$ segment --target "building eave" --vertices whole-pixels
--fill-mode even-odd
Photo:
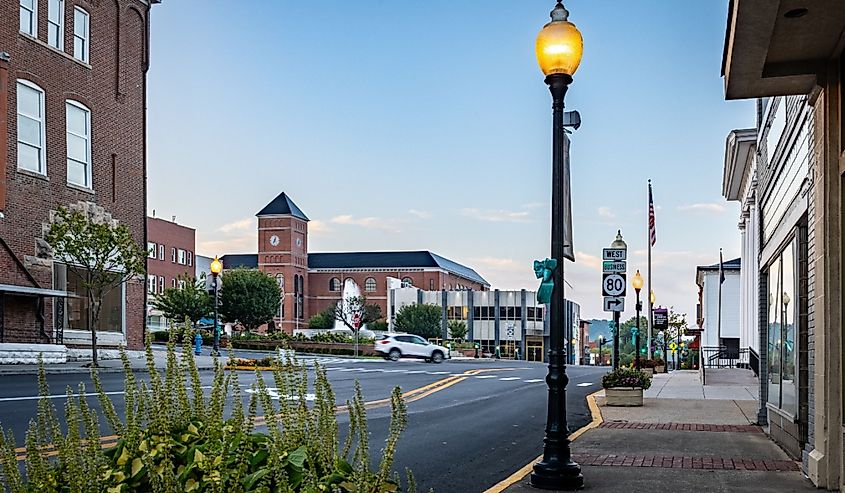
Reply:
[[[754,151],[756,147],[757,133],[756,127],[747,129],[736,129],[731,131],[726,139],[725,158],[723,173],[722,195],[728,200],[732,201],[741,200],[743,195],[743,180],[749,167],[753,166]]]
[[[845,3],[840,0],[816,0],[807,6],[806,14],[801,16],[790,15],[806,5],[794,0],[731,0],[729,10],[722,67],[726,99],[740,99],[786,95],[809,94],[817,84],[818,75],[823,73],[828,60],[838,55],[845,26]]]

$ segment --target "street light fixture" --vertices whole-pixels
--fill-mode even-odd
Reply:
[[[543,459],[533,467],[530,482],[533,487],[554,490],[575,490],[583,487],[583,477],[580,466],[572,461],[566,414],[566,399],[565,390],[568,380],[565,372],[564,295],[564,263],[565,259],[564,224],[568,191],[565,187],[564,151],[564,97],[581,60],[583,48],[582,36],[574,24],[568,21],[568,12],[559,0],[551,13],[551,21],[542,28],[536,40],[536,55],[553,99],[553,130],[551,255],[557,265],[552,274],[553,288],[550,303],[550,338],[548,383],[549,391]]]
[[[632,285],[636,293],[636,322],[635,345],[635,367],[638,371],[640,368],[640,313],[642,309],[642,305],[640,297],[640,292],[643,287],[644,283],[643,277],[641,275],[638,269],[632,281]]]
[[[218,325],[218,277],[222,270],[223,266],[217,256],[215,256],[210,265],[210,269],[213,279],[214,301],[214,328],[213,351],[213,355],[219,355],[219,341],[220,337]]]

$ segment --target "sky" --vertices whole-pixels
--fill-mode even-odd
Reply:
[[[555,2],[551,0],[302,1],[298,0],[250,0],[233,5],[223,0],[169,0],[153,7],[148,98],[148,213],[196,228],[199,255],[256,252],[256,212],[284,190],[309,217],[309,251],[429,250],[474,268],[497,289],[537,289],[531,262],[550,256],[551,99],[534,55],[534,41]],[[680,2],[665,0],[571,0],[564,2],[584,38],[584,58],[566,97],[566,110],[579,110],[583,125],[570,137],[575,263],[566,262],[567,297],[581,304],[582,318],[607,318],[601,299],[601,249],[610,245],[620,228],[629,248],[629,281],[636,269],[647,272],[647,179],[654,183],[657,241],[653,251],[653,285],[658,305],[675,307],[694,323],[697,294],[695,266],[717,263],[721,247],[726,260],[740,256],[739,207],[720,196],[726,137],[731,129],[754,126],[753,101],[725,102],[720,68],[728,1]],[[625,318],[633,316],[633,290],[629,288]]]

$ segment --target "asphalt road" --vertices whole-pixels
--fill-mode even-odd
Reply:
[[[547,388],[544,379],[548,367],[534,363],[506,361],[447,361],[439,365],[415,361],[354,360],[328,357],[319,359],[326,366],[339,405],[351,397],[356,379],[361,384],[365,400],[370,401],[386,398],[396,385],[406,392],[472,370],[481,370],[437,391],[429,393],[408,403],[408,428],[398,444],[395,469],[403,472],[407,466],[413,471],[421,490],[480,492],[495,484],[541,454],[546,416]],[[5,375],[0,386],[0,425],[13,431],[20,446],[30,419],[37,414],[37,379],[35,375]],[[600,379],[606,369],[591,367],[568,367],[568,423],[572,431],[586,424],[590,418],[585,396],[600,388]],[[59,416],[63,416],[66,386],[75,388],[83,381],[88,392],[94,389],[87,374],[48,375],[48,381]],[[387,433],[390,409],[382,407],[368,410],[371,454],[376,461]],[[118,413],[122,412],[123,375],[111,373],[100,376],[105,390],[110,393]],[[243,388],[248,388],[255,378],[251,372],[243,372],[238,375]],[[202,385],[211,385],[211,372],[201,372]],[[342,432],[348,422],[346,414],[338,416]],[[95,408],[97,399],[93,396],[88,400]],[[147,375],[139,372],[137,378],[146,379]]]

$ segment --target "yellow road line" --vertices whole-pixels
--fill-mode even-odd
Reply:
[[[531,473],[535,464],[543,459],[542,454],[505,479],[488,489],[483,493],[501,493],[509,487],[523,480],[527,475]],[[589,430],[598,427],[603,421],[601,413],[595,401],[595,396],[604,391],[600,390],[587,396],[587,401],[592,417],[592,421],[569,435],[569,440],[572,442]]]

